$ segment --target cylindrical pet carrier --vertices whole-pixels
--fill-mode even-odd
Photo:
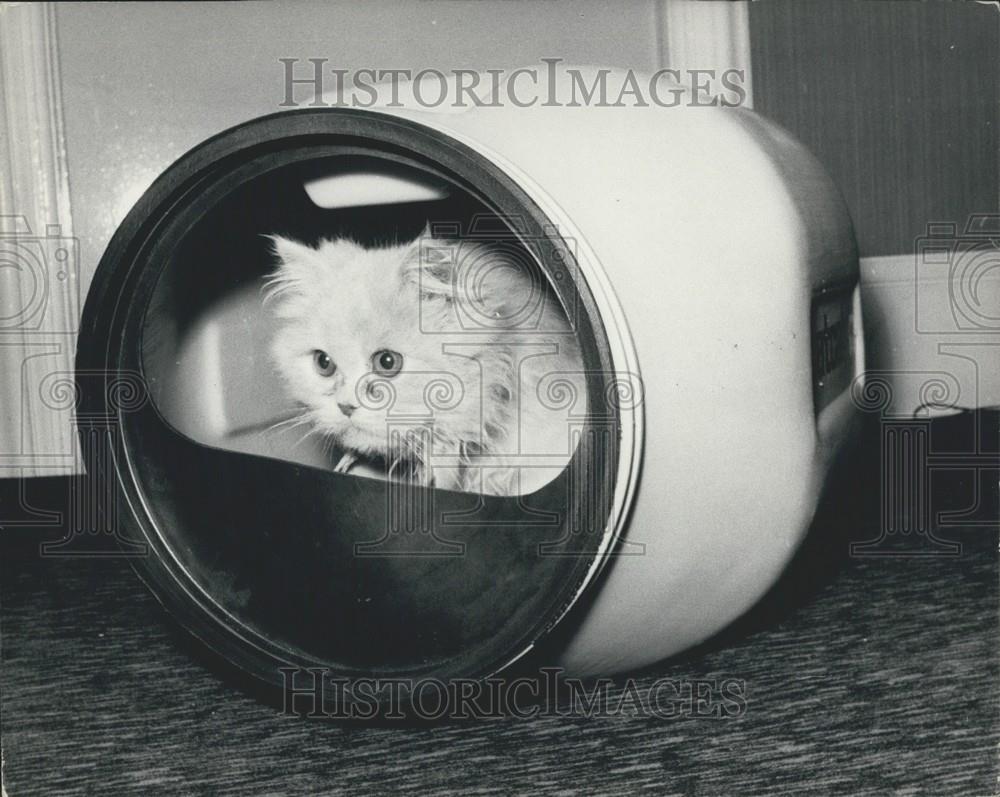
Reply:
[[[486,677],[518,659],[562,625],[554,661],[576,675],[608,674],[649,664],[708,638],[750,607],[774,582],[809,529],[828,470],[853,428],[849,385],[861,369],[856,251],[849,218],[836,189],[814,158],[784,132],[746,109],[678,107],[474,107],[450,114],[401,108],[310,107],[253,120],[202,143],[163,173],[124,220],[102,259],[85,305],[77,361],[84,390],[79,422],[110,422],[117,439],[112,471],[91,476],[114,481],[125,531],[148,548],[134,566],[158,598],[195,635],[260,681],[281,687],[287,667],[318,667],[342,677]],[[535,267],[568,319],[583,364],[576,379],[554,373],[544,397],[566,423],[570,452],[552,479],[506,495],[387,477],[371,467],[338,473],[324,442],[281,426],[290,409],[268,354],[276,326],[262,289],[275,267],[274,234],[309,242],[348,236],[367,245],[416,238],[429,223],[434,239],[498,241]],[[130,402],[114,401],[114,384],[140,383],[147,394]],[[427,396],[429,416],[452,388],[439,383]]]

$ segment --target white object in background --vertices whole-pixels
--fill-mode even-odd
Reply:
[[[413,170],[394,169],[390,164],[378,164],[372,163],[358,169],[334,173],[311,180],[305,184],[306,193],[314,204],[325,209],[335,209],[439,200],[448,197],[448,191],[443,187],[413,177]]]
[[[869,383],[878,380],[888,390],[886,414],[910,417],[919,413],[944,414],[970,409],[1000,406],[1000,257],[1000,231],[991,231],[984,222],[1000,223],[998,216],[974,216],[961,234],[952,224],[940,229],[941,234],[919,239],[916,254],[861,259],[861,273]]]

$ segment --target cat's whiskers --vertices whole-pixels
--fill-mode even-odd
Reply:
[[[288,431],[294,429],[298,426],[311,423],[313,422],[312,411],[307,409],[297,415],[294,415],[276,422],[272,424],[265,429],[265,433],[269,433],[277,431]]]
[[[289,431],[301,426],[305,426],[305,432],[291,445],[292,449],[295,449],[312,436],[316,434],[320,434],[321,430],[316,425],[315,411],[310,410],[306,410],[298,416],[279,422],[274,426],[280,426],[283,424],[289,424],[284,431]]]
[[[336,447],[337,439],[331,434],[327,434],[323,436],[323,446],[324,454],[328,456],[333,455]]]
[[[306,431],[292,446],[293,449],[296,448],[316,433],[316,429],[307,429]]]

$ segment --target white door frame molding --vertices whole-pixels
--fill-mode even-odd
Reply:
[[[730,2],[726,0],[660,0],[657,10],[658,40],[660,44],[659,58],[662,66],[682,71],[711,69],[720,74],[727,69],[743,70],[743,86],[746,92],[745,107],[753,107],[753,97],[749,21],[749,2]]]
[[[4,3],[0,5],[0,374],[0,477],[59,474],[78,469],[72,413],[73,360],[80,305],[78,247],[73,238],[54,3]]]

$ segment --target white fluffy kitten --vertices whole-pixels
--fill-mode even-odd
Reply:
[[[268,302],[280,320],[271,353],[289,395],[304,408],[303,419],[344,452],[336,470],[346,472],[360,458],[384,460],[391,475],[407,475],[442,488],[508,495],[535,491],[563,470],[572,452],[570,415],[578,419],[586,412],[585,380],[578,345],[563,310],[532,274],[500,245],[431,239],[427,232],[412,243],[369,250],[348,239],[322,241],[316,248],[276,236],[272,238],[279,265],[268,284]]]

